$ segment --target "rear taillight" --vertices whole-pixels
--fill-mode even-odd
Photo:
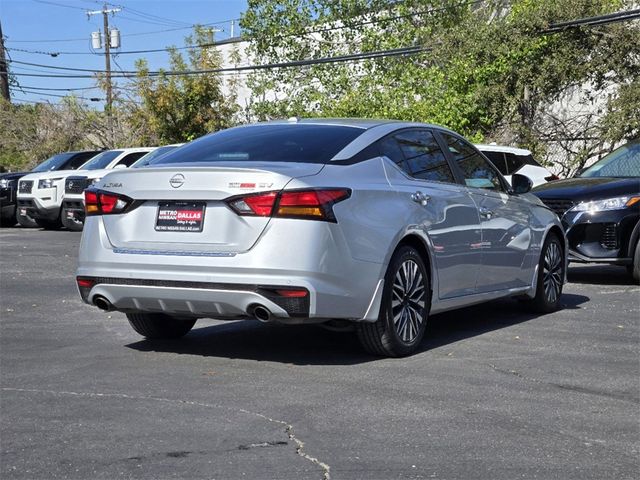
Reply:
[[[557,175],[553,174],[544,178],[547,182],[558,180],[560,179]]]
[[[279,217],[288,218],[311,219],[334,222],[336,221],[332,208],[334,204],[346,199],[351,195],[350,189],[331,188],[329,189],[316,189],[294,190],[278,192],[265,192],[234,197],[227,200],[228,205],[239,215],[248,216]]]
[[[97,215],[114,214],[122,213],[131,205],[132,201],[129,197],[109,192],[105,192],[98,190],[90,189],[84,191],[85,199],[85,211],[87,216]]]

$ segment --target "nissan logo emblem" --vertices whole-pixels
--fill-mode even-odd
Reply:
[[[179,174],[174,175],[169,181],[170,185],[174,188],[178,188],[182,186],[185,182],[185,178],[183,174],[177,173]]]

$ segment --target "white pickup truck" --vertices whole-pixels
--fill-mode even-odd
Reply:
[[[65,184],[65,189],[62,206],[61,220],[64,226],[70,230],[79,231],[83,229],[85,217],[84,200],[84,190],[94,184],[100,181],[110,170],[95,170],[88,173],[84,172],[76,172],[77,174],[67,178]],[[132,168],[139,168],[145,166],[151,161],[178,147],[183,144],[176,144],[158,147],[147,153],[129,167]]]
[[[109,170],[115,168],[126,168],[153,149],[147,147],[110,150],[100,153],[84,164],[77,170],[64,170],[29,174],[21,178],[18,185],[17,202],[17,220],[24,226],[30,226],[30,219],[34,220],[37,226],[44,228],[58,228],[62,226],[61,213],[66,180],[69,176],[101,170]]]

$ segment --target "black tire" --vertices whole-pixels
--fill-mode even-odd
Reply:
[[[19,225],[26,228],[37,228],[38,226],[35,219],[27,215],[20,215],[20,213],[16,213],[16,219]]]
[[[67,209],[63,208],[61,215],[61,221],[63,226],[69,230],[74,231],[83,231],[84,222],[79,221],[74,218],[67,218]]]
[[[526,302],[533,311],[540,313],[549,313],[557,310],[560,306],[560,300],[562,292],[566,265],[565,258],[565,254],[561,240],[555,233],[549,233],[543,245],[541,252],[538,268],[538,275],[536,289],[536,296],[532,299]]]
[[[636,243],[635,251],[632,264],[629,268],[629,272],[632,276],[635,283],[640,284],[640,239]]]
[[[48,230],[54,230],[58,229],[62,227],[62,223],[60,213],[57,218],[53,220],[41,219],[36,219],[35,221],[38,227]]]
[[[4,217],[0,217],[0,227],[11,227],[15,225],[16,224],[16,220],[15,211],[14,214],[10,216]]]
[[[132,328],[139,334],[148,339],[176,339],[184,336],[191,330],[197,319],[189,319],[177,318],[161,313],[127,313],[126,316]]]
[[[402,246],[393,255],[386,273],[379,317],[376,322],[362,322],[357,325],[357,332],[359,340],[366,351],[375,355],[397,357],[409,355],[417,349],[423,338],[430,309],[430,279],[424,262],[417,250],[409,246]]]

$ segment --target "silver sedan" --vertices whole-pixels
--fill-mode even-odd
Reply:
[[[566,273],[565,236],[557,216],[528,192],[532,182],[522,175],[514,175],[511,186],[479,151],[457,133],[435,125],[373,120],[292,120],[241,126],[211,134],[172,151],[144,169],[115,171],[85,192],[87,218],[80,249],[77,283],[83,300],[104,310],[125,311],[132,327],[147,339],[176,338],[187,334],[198,318],[234,319],[255,318],[267,322],[323,324],[332,327],[354,327],[365,349],[377,355],[400,356],[414,352],[422,340],[429,315],[503,297],[519,297],[539,312],[550,312],[558,307]]]

